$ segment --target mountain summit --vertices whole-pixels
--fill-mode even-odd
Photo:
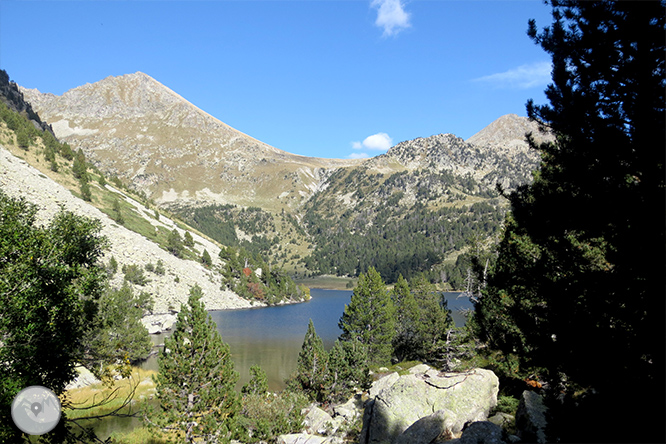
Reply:
[[[103,171],[121,178],[160,203],[178,200],[199,200],[276,208],[295,205],[320,187],[329,170],[359,163],[355,160],[337,160],[310,158],[287,153],[257,140],[229,126],[193,105],[179,95],[146,74],[138,73],[106,78],[98,82],[77,87],[58,96],[27,89],[22,90],[25,96],[51,125],[59,138],[84,151],[87,157]]]

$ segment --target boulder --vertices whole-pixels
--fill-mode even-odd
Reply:
[[[168,313],[169,314],[153,314],[145,316],[141,319],[141,322],[148,331],[149,334],[158,334],[171,329],[174,325],[177,319],[177,315]]]
[[[456,417],[456,422],[448,425],[453,429],[461,430],[465,423],[485,420],[491,409],[496,406],[499,386],[498,379],[492,371],[483,369],[476,369],[463,373],[440,373],[427,366],[411,373],[401,376],[387,375],[396,381],[391,384],[384,382],[380,391],[371,392],[371,397],[366,404],[361,435],[361,444],[391,444],[415,422],[440,410],[451,412],[451,418]]]
[[[394,442],[396,444],[429,444],[440,436],[444,436],[450,438],[457,435],[461,430],[461,425],[454,413],[447,410],[440,410],[430,415],[422,418],[415,422],[400,435],[397,438]]]
[[[292,434],[282,435],[278,436],[277,440],[277,444],[342,444],[343,442],[341,438],[337,437],[325,437],[307,434],[308,433],[300,433],[298,434]]]
[[[362,401],[359,397],[355,397],[346,402],[346,403],[334,406],[333,410],[336,417],[339,416],[344,418],[348,422],[353,422],[357,418],[362,415],[363,409]]]
[[[374,398],[383,390],[393,385],[400,377],[397,372],[394,372],[382,377],[376,381],[373,382],[369,390],[368,394],[369,398]]]
[[[546,436],[545,432],[547,423],[546,418],[547,407],[543,404],[543,398],[535,392],[526,390],[522,394],[516,414],[516,424],[517,434],[523,442],[546,443]]]
[[[335,430],[331,430],[333,423],[333,418],[326,412],[315,406],[311,406],[305,415],[303,422],[304,432],[311,434],[327,435]]]
[[[473,422],[463,431],[462,435],[459,439],[447,440],[437,440],[432,444],[507,444],[502,438],[503,434],[501,427],[488,421]]]

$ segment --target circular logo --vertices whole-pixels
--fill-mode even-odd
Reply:
[[[31,386],[22,390],[17,394],[12,403],[11,410],[12,419],[18,428],[25,433],[32,435],[41,435],[49,432],[58,424],[61,414],[61,406],[58,398],[53,391],[41,386]]]

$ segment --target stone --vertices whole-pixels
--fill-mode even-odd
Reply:
[[[503,428],[507,428],[513,424],[515,424],[515,417],[509,414],[500,412],[496,414],[489,418],[488,417],[488,421],[493,423]]]
[[[346,402],[346,403],[334,406],[333,408],[335,416],[340,416],[344,418],[347,422],[352,422],[357,418],[362,415],[363,409],[363,404],[361,398],[354,397]]]
[[[461,437],[457,439],[442,441],[444,440],[437,440],[432,444],[508,444],[502,439],[503,433],[501,427],[488,421],[478,421],[470,424],[463,432]]]
[[[474,369],[465,373],[446,373],[440,374],[429,367],[420,369],[424,373],[412,373],[398,377],[392,384],[384,383],[382,387],[366,404],[361,435],[361,444],[384,444],[391,443],[415,422],[440,410],[450,411],[457,418],[457,422],[451,425],[452,429],[461,430],[465,423],[485,420],[491,409],[496,406],[499,387],[498,379],[492,371],[483,369]]]
[[[326,412],[315,406],[311,406],[305,415],[303,422],[304,432],[311,434],[327,435],[335,431],[331,429],[333,422],[333,418]]]
[[[546,416],[547,407],[543,404],[543,398],[535,392],[526,390],[522,394],[516,414],[516,423],[517,435],[525,442],[546,443],[546,436],[545,432],[547,423]]]
[[[69,390],[77,388],[85,387],[93,384],[102,383],[95,375],[82,365],[77,365],[75,368],[77,375],[73,380],[69,382],[65,388],[65,390]]]
[[[376,381],[373,382],[369,390],[369,395],[368,393],[369,398],[373,398],[377,396],[381,391],[393,385],[400,377],[397,372],[394,372],[382,377]]]
[[[279,444],[342,444],[343,442],[341,438],[337,437],[325,437],[313,435],[305,433],[300,433],[298,434],[292,434],[282,435],[278,436],[276,443]]]
[[[443,435],[449,437],[455,436],[462,428],[457,418],[453,412],[446,410],[440,410],[430,415],[422,418],[415,422],[394,441],[394,444],[429,444],[434,440]]]

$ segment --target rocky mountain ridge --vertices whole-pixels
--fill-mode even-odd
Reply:
[[[185,200],[265,206],[277,208],[289,207],[320,188],[330,169],[355,164],[359,161],[309,158],[281,151],[234,129],[196,107],[143,72],[117,77],[111,77],[67,91],[61,96],[41,93],[37,90],[21,89],[44,119],[52,123],[57,137],[77,148],[81,148],[89,159],[105,173],[118,176],[159,203]]]

